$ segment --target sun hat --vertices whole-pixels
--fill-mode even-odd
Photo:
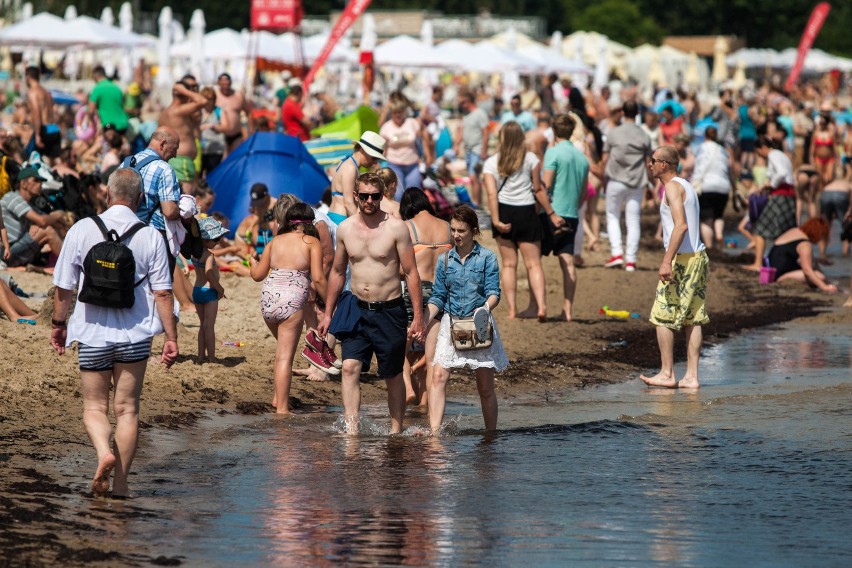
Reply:
[[[219,221],[212,217],[206,217],[198,220],[199,229],[200,229],[201,238],[205,240],[214,240],[228,233],[228,230],[224,228]]]
[[[370,131],[366,131],[361,136],[357,143],[365,153],[376,159],[385,159],[384,153],[386,141],[382,136],[377,133]]]

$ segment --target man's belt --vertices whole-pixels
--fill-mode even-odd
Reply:
[[[401,295],[394,299],[386,301],[380,301],[370,302],[359,299],[357,301],[359,308],[371,311],[380,311],[404,305],[404,301]]]

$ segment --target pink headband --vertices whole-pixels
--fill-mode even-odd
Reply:
[[[289,221],[289,224],[295,225],[304,224],[312,224],[314,220],[306,219],[296,219]]]

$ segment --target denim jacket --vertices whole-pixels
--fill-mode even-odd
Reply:
[[[475,309],[484,305],[488,297],[493,296],[500,297],[499,266],[495,253],[474,241],[473,249],[463,264],[456,249],[451,248],[445,271],[445,255],[440,256],[437,263],[435,280],[429,303],[436,305],[439,309],[457,317],[469,317]]]

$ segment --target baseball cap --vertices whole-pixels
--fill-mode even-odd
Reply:
[[[21,169],[16,179],[19,181],[30,178],[34,178],[42,182],[48,181],[40,175],[39,171],[36,167],[32,166],[28,166],[22,169]]]
[[[381,160],[385,159],[384,153],[386,141],[381,135],[371,131],[366,131],[361,136],[357,143],[363,151],[372,157]]]
[[[205,217],[198,220],[201,238],[205,240],[214,240],[228,233],[228,230],[224,228],[219,221],[212,217]]]
[[[268,189],[266,185],[262,183],[257,183],[252,186],[250,191],[251,205],[254,207],[262,204],[269,197],[269,193]]]

